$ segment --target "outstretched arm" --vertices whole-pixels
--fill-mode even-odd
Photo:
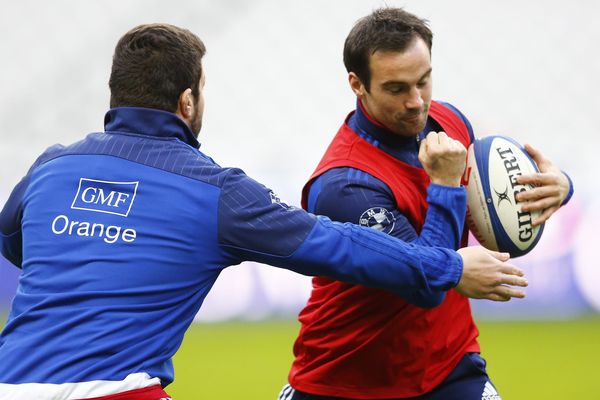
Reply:
[[[288,269],[306,275],[319,275],[346,282],[386,289],[399,294],[422,289],[443,291],[458,285],[467,293],[489,297],[498,286],[512,283],[522,272],[478,248],[480,258],[467,257],[452,250],[435,247],[423,247],[406,243],[376,230],[349,224],[333,222],[325,217],[316,217],[302,210],[282,204],[269,189],[247,177],[240,170],[234,170],[223,185],[219,209],[219,241],[224,252],[229,256],[231,265],[246,260],[257,261]],[[486,268],[486,274],[478,273],[479,268]],[[527,284],[524,280],[518,280],[519,287]]]

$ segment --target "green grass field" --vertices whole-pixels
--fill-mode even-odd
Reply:
[[[478,322],[483,355],[488,361],[488,371],[504,400],[599,399],[600,369],[600,317],[596,316],[571,321],[533,322]],[[292,358],[291,347],[298,329],[297,323],[290,321],[270,321],[256,323],[242,322],[194,325],[187,334],[182,347],[175,358],[176,381],[166,390],[177,400],[227,399],[262,400],[275,399],[285,381]]]

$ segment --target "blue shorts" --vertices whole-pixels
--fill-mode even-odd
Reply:
[[[495,387],[491,382],[486,371],[486,361],[477,353],[467,353],[444,381],[432,391],[424,395],[416,397],[401,399],[404,400],[502,400]],[[290,385],[286,385],[279,395],[278,400],[350,400],[345,398],[319,396],[301,392],[294,390]]]

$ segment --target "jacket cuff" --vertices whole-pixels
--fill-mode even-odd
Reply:
[[[562,172],[567,178],[569,182],[569,191],[567,195],[561,204],[561,206],[563,206],[567,204],[570,200],[574,193],[573,183],[572,180],[566,172],[562,171]]]

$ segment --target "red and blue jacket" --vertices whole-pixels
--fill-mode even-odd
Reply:
[[[311,297],[299,316],[302,327],[294,347],[295,359],[289,377],[292,388],[312,394],[357,399],[391,399],[418,396],[431,390],[443,381],[466,353],[480,351],[476,339],[478,332],[472,319],[468,299],[452,290],[445,294],[439,291],[415,290],[398,297],[377,289],[335,281],[325,277],[314,277]],[[429,179],[418,160],[419,141],[426,132],[442,130],[468,147],[473,138],[472,129],[467,119],[451,105],[432,102],[426,127],[418,138],[406,138],[395,135],[368,116],[359,101],[356,111],[349,115],[330,145],[303,193],[303,205],[308,211],[329,216],[333,220],[361,224],[416,244],[457,249],[465,238],[464,221],[466,209],[466,193],[464,188],[452,188],[429,184]]]

